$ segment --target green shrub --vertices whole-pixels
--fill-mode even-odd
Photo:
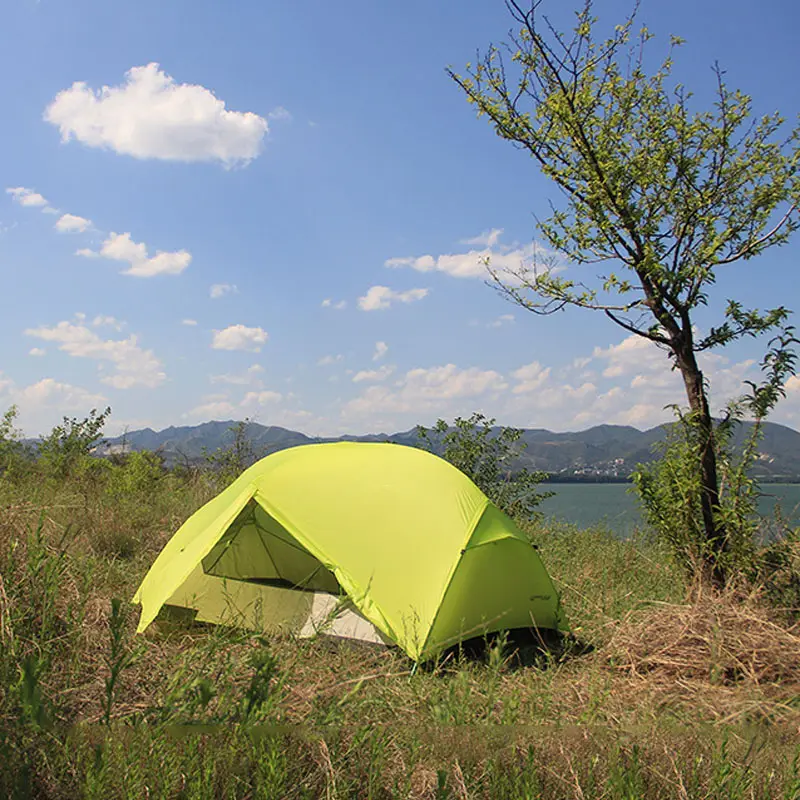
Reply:
[[[538,491],[538,485],[548,477],[545,472],[531,472],[526,469],[512,470],[512,464],[526,446],[520,441],[523,431],[519,429],[503,427],[498,430],[494,428],[495,419],[487,419],[482,413],[473,413],[469,419],[456,418],[451,426],[442,418],[430,429],[418,425],[416,431],[419,443],[422,448],[439,454],[473,480],[492,502],[511,516],[523,520],[530,519],[536,515],[539,504],[554,493]]]
[[[18,409],[17,405],[12,405],[3,415],[0,419],[0,479],[12,477],[29,466],[31,461],[27,449],[21,441],[22,433],[14,426],[18,415]]]
[[[124,460],[119,465],[110,465],[105,491],[108,497],[115,502],[125,502],[133,498],[140,501],[157,494],[160,489],[160,485],[166,474],[163,465],[163,460],[157,454],[147,451],[133,451],[125,456]]]
[[[93,449],[101,442],[103,428],[111,412],[110,406],[103,411],[98,414],[96,409],[92,409],[87,417],[83,419],[64,417],[62,424],[55,426],[52,430],[38,445],[39,463],[47,475],[60,479],[72,474],[80,467],[86,472],[94,468],[88,460]]]
[[[247,431],[250,420],[246,419],[230,427],[227,431],[232,435],[233,439],[230,445],[210,453],[204,447],[203,454],[207,465],[214,476],[217,484],[220,488],[224,488],[231,483],[246,469],[256,461],[256,453],[252,443],[248,437]]]

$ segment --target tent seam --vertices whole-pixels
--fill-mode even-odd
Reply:
[[[283,578],[271,553],[268,545],[264,538],[264,532],[255,519],[255,512],[254,514],[254,525],[259,539],[272,565],[276,575],[279,579],[283,579]]]
[[[546,578],[550,584],[551,594],[555,599],[556,609],[555,616],[558,630],[569,630],[568,624],[561,610],[560,593],[555,585],[540,556],[539,556]],[[474,550],[487,545],[503,541],[509,542],[513,541],[525,546],[531,547],[531,545],[515,536],[506,536],[495,539],[472,546],[468,543],[460,552],[461,557],[469,550]],[[452,582],[462,558],[459,558],[450,580],[440,601],[439,610],[443,605],[447,594],[450,589]],[[437,609],[437,614],[432,624],[428,637],[432,633],[438,612]],[[477,523],[476,527],[470,536],[470,540],[477,529]],[[455,637],[454,641],[460,641],[459,637]],[[566,627],[562,628],[561,623],[562,621]],[[426,639],[425,646],[428,644],[428,639]]]
[[[451,584],[465,551],[469,548],[469,543],[474,535],[480,521],[486,512],[490,505],[488,498],[484,497],[484,503],[474,515],[468,528],[468,532],[449,573],[442,592],[439,598],[435,613],[432,619],[422,646],[419,651],[417,661],[419,661],[427,646],[434,628],[443,604],[444,599],[449,591]]]

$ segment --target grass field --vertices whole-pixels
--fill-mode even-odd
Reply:
[[[182,521],[217,491],[210,476],[163,474],[136,463],[54,479],[32,471],[0,481],[0,797],[114,798],[800,798],[800,628],[752,598],[690,591],[665,551],[642,536],[622,542],[609,531],[533,527],[530,532],[562,595],[576,641],[521,666],[497,645],[482,659],[453,658],[418,670],[398,651],[323,639],[298,641],[163,620],[136,637],[137,610],[129,601],[156,554]]]

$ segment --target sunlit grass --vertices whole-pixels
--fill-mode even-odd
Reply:
[[[576,638],[571,646],[521,667],[499,646],[480,660],[455,658],[416,670],[400,650],[324,639],[264,638],[227,628],[158,621],[142,636],[133,635],[138,610],[128,602],[150,564],[177,526],[217,490],[208,476],[151,475],[138,489],[114,471],[55,482],[33,473],[0,486],[0,797],[276,797],[539,797],[800,798],[800,752],[795,741],[800,717],[800,655],[797,636],[754,599],[745,604],[733,596],[689,600],[686,587],[666,552],[642,534],[622,542],[606,529],[582,531],[563,526],[531,527],[530,534],[559,589]]]

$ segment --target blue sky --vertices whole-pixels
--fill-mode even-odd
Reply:
[[[648,427],[669,418],[663,405],[683,400],[678,376],[663,372],[664,355],[589,312],[571,312],[543,320],[507,303],[483,283],[477,261],[483,251],[512,263],[526,257],[536,236],[533,215],[545,215],[556,192],[527,157],[496,137],[486,121],[477,119],[444,67],[462,68],[478,49],[503,38],[511,23],[501,0],[307,3],[277,2],[14,0],[3,5],[0,38],[4,124],[0,130],[0,266],[3,290],[0,320],[0,409],[17,402],[24,432],[37,435],[68,415],[111,404],[111,431],[245,417],[319,434],[392,431],[479,409],[504,424],[576,431],[604,421]],[[755,110],[795,117],[798,107],[796,35],[800,12],[791,0],[643,1],[640,18],[658,37],[651,50],[659,54],[671,32],[689,40],[678,52],[675,73],[703,102],[712,96],[714,59],[726,69],[729,84],[753,95]],[[719,311],[728,295],[758,306],[800,307],[796,241],[720,276],[710,311]],[[754,372],[760,346],[746,343],[705,361],[717,408]],[[774,420],[800,427],[800,381],[794,378]],[[622,21],[631,3],[597,0],[595,9],[604,26]]]

